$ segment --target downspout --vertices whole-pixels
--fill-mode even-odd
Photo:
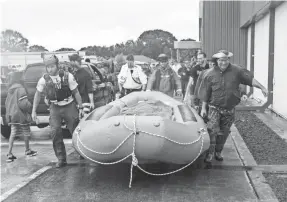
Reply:
[[[255,18],[252,19],[252,24],[250,25],[251,27],[251,46],[250,55],[248,56],[250,59],[250,71],[254,76],[254,55],[255,45],[254,47],[255,41]],[[252,87],[250,87],[250,91],[247,96],[250,97],[254,92],[254,88]]]
[[[262,106],[264,110],[263,111],[268,107],[273,104],[273,89],[274,71],[274,51],[275,33],[275,8],[274,8],[271,3],[270,11],[269,28],[269,56],[268,61],[269,59],[268,66],[268,90],[269,92],[267,102]]]

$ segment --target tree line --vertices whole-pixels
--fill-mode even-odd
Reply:
[[[158,29],[145,31],[135,40],[130,40],[110,46],[99,46],[95,45],[86,47],[82,47],[79,51],[85,51],[87,55],[95,55],[107,58],[114,57],[120,54],[127,55],[127,54],[142,55],[146,56],[150,58],[156,59],[159,54],[164,53],[170,57],[173,56],[174,59],[177,53],[173,47],[174,41],[177,41],[176,37],[170,32]],[[14,30],[8,29],[1,32],[1,52],[42,52],[49,51],[44,47],[40,45],[33,45],[29,46],[29,40],[23,36],[20,32]],[[181,58],[184,60],[189,60],[195,52],[195,50],[180,50]],[[51,50],[54,51],[76,51],[75,49],[63,47],[57,50]],[[195,41],[195,40],[188,38],[180,41]]]

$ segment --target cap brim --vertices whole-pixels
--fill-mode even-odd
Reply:
[[[233,56],[233,53],[229,52],[228,55],[225,54],[221,52],[215,54],[211,57],[214,58],[228,58]]]

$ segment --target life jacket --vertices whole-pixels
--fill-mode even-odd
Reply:
[[[59,75],[61,80],[59,85],[53,82],[52,78],[48,75],[50,74],[44,74],[43,78],[45,79],[45,94],[46,98],[50,101],[62,101],[69,98],[72,94],[72,92],[69,87],[69,82],[68,80],[69,74],[68,72],[63,70],[59,70]]]
[[[156,70],[155,77],[156,78],[155,81],[153,88],[155,90],[163,92],[167,92],[172,90],[173,88],[174,90],[175,83],[174,79],[174,75],[173,75],[174,73],[172,69],[170,68],[166,70],[167,72],[167,74],[166,75],[162,75],[161,71],[160,69]],[[168,81],[165,86],[164,84],[164,89],[160,89],[160,84],[162,79],[166,79],[162,77],[169,77],[167,81]]]

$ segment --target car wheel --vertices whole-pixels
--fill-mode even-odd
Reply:
[[[11,126],[5,125],[1,125],[1,132],[2,136],[8,139],[9,139],[11,131]]]

